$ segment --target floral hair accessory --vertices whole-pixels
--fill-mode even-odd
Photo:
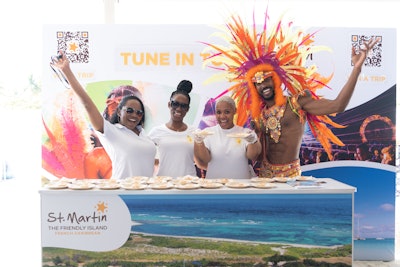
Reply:
[[[256,72],[252,79],[252,82],[255,83],[259,84],[263,82],[267,78],[272,76],[272,72],[267,72],[259,71],[257,72]]]

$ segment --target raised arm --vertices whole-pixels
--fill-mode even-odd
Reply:
[[[195,162],[197,166],[203,169],[207,169],[207,166],[208,164],[211,160],[211,156],[210,152],[204,144],[205,143],[194,143],[194,152]]]
[[[206,147],[204,143],[205,135],[200,132],[202,131],[198,130],[197,129],[194,133],[194,154],[195,162],[197,166],[203,169],[207,169],[208,164],[211,160],[211,154],[207,147]]]
[[[60,51],[61,57],[57,59],[50,63],[53,67],[57,68],[62,71],[69,83],[72,89],[76,94],[79,98],[81,102],[86,110],[88,114],[89,119],[94,129],[100,132],[104,132],[104,123],[103,118],[100,112],[93,101],[79,82],[72,71],[70,67],[70,63],[64,53]]]
[[[363,45],[357,53],[354,47],[352,47],[352,62],[354,66],[352,71],[347,81],[341,90],[338,95],[334,100],[322,99],[318,100],[314,100],[310,97],[305,97],[299,98],[299,103],[303,109],[311,114],[318,115],[326,115],[334,113],[343,112],[347,106],[352,96],[360,74],[365,60],[369,52],[375,45],[378,41],[378,39],[373,39],[371,38],[368,42],[364,42],[364,47]]]
[[[248,143],[246,150],[246,157],[251,160],[256,160],[261,152],[262,148],[260,141],[259,143],[258,137],[255,131],[248,129],[245,131],[248,135],[245,139]]]

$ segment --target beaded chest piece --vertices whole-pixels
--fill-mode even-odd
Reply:
[[[269,108],[264,108],[262,112],[262,118],[266,133],[269,133],[271,138],[273,139],[276,144],[277,142],[278,144],[281,133],[281,126],[280,121],[284,113],[286,108],[286,104],[281,106],[277,106],[275,105]]]

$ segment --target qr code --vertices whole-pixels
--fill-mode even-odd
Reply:
[[[355,49],[357,52],[363,44],[372,38],[377,39],[378,41],[375,45],[370,51],[364,63],[364,66],[373,67],[381,67],[382,61],[382,36],[377,36],[357,35],[352,35],[352,45]]]
[[[75,32],[65,31],[66,32],[58,31],[57,34],[57,51],[63,51],[72,63],[89,63],[89,35],[87,31],[79,31]]]

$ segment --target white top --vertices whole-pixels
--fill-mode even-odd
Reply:
[[[219,178],[242,179],[251,178],[250,168],[246,154],[246,150],[248,143],[242,138],[238,138],[228,137],[227,134],[240,133],[244,133],[246,129],[240,126],[236,125],[230,129],[222,129],[219,124],[212,127],[208,127],[207,130],[215,134],[210,135],[205,138],[204,143],[210,152],[211,156],[211,160],[208,164],[206,175],[206,178]]]
[[[137,135],[131,130],[120,124],[112,124],[108,121],[104,119],[104,133],[96,132],[102,144],[110,158],[112,163],[112,179],[123,179],[134,176],[145,176],[150,177],[153,175],[154,167],[154,160],[156,152],[156,148],[153,142],[149,138],[142,127],[139,136]]]
[[[174,131],[170,129],[164,124],[154,127],[149,133],[149,138],[154,141],[158,149],[159,167],[157,175],[162,176],[178,177],[188,175],[196,176],[196,171],[194,161],[194,149],[193,136],[192,134],[196,127],[190,126],[184,131],[180,132]]]

